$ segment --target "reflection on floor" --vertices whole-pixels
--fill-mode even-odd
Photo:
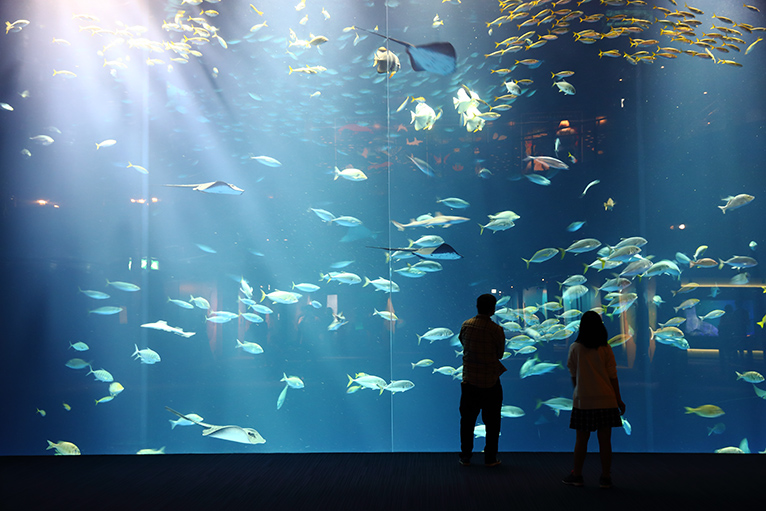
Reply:
[[[35,457],[0,457],[0,485],[5,509],[39,509],[59,507],[71,509],[275,509],[295,511],[302,509],[352,510],[543,509],[614,509],[625,510],[670,509],[734,509],[743,504],[762,501],[763,458],[758,455],[672,454],[615,453],[612,490],[598,489],[599,463],[597,454],[591,453],[586,461],[584,489],[566,486],[560,482],[570,469],[571,453],[501,453],[502,466],[490,468],[482,466],[480,454],[474,456],[472,467],[460,466],[455,453],[361,453],[125,456]]]

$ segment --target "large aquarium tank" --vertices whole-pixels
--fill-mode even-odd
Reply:
[[[565,360],[584,310],[601,312],[616,358],[626,413],[612,440],[616,452],[763,452],[766,448],[766,364],[763,357],[766,287],[760,253],[766,249],[766,72],[766,5],[729,0],[588,1],[294,0],[290,2],[235,0],[30,0],[3,3],[0,54],[3,354],[0,373],[3,407],[0,455],[200,453],[457,451],[462,357],[458,333],[483,292],[499,298],[495,319],[507,333],[501,451],[569,451],[575,439],[569,427],[572,387]],[[477,449],[483,448],[483,425],[477,423]]]

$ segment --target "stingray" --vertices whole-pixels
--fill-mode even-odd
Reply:
[[[184,419],[207,428],[202,432],[203,436],[207,436],[244,444],[260,444],[266,442],[264,438],[255,430],[251,428],[245,428],[233,425],[220,426],[207,424],[190,418],[166,406],[165,409]]]
[[[192,188],[193,190],[205,193],[219,194],[240,195],[244,192],[244,190],[234,185],[221,181],[216,181],[212,182],[195,184],[169,184],[163,186],[174,187]]]
[[[407,251],[412,253],[418,257],[423,259],[434,260],[454,260],[462,258],[462,256],[456,252],[454,248],[444,242],[442,244],[435,247],[415,248],[393,248],[370,246],[366,248],[375,248],[390,251]]]
[[[416,71],[426,71],[441,75],[447,75],[453,73],[456,68],[456,51],[452,44],[448,42],[436,42],[418,46],[366,29],[355,27],[357,29],[389,40],[405,46],[407,54],[409,55],[412,68]]]

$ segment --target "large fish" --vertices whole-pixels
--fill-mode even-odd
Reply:
[[[148,323],[140,325],[141,327],[153,329],[167,332],[175,334],[183,337],[188,338],[196,334],[193,332],[185,332],[181,327],[175,327],[168,325],[166,321],[162,320],[158,320],[157,322],[152,323]]]
[[[389,40],[405,46],[407,54],[409,55],[413,70],[418,71],[426,71],[441,75],[447,75],[453,73],[456,68],[456,51],[452,44],[445,42],[436,42],[418,46],[366,29],[356,27],[354,28]]]
[[[255,430],[251,428],[245,428],[233,425],[219,426],[207,424],[200,421],[195,420],[189,416],[184,415],[166,406],[165,409],[184,419],[206,428],[203,432],[203,436],[207,436],[244,444],[260,444],[266,442],[264,438]]]
[[[204,193],[219,194],[241,195],[244,191],[244,190],[234,185],[221,181],[216,181],[212,182],[195,184],[168,184],[163,186],[174,187],[178,187],[191,188],[195,191],[199,191]]]
[[[462,258],[460,254],[456,252],[454,248],[445,243],[443,243],[435,247],[411,248],[394,248],[371,246],[366,247],[369,248],[375,248],[390,251],[403,251],[410,252],[420,258],[432,260],[454,260]]]
[[[408,227],[432,227],[437,226],[448,227],[451,225],[468,221],[470,219],[465,217],[443,215],[437,212],[434,216],[428,216],[427,218],[420,220],[412,220],[406,224],[402,224],[392,220],[392,223],[401,231]]]

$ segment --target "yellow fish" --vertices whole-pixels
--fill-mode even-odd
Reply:
[[[67,411],[71,411],[71,406],[64,402],[65,403],[62,403],[63,408]]]
[[[687,414],[693,413],[699,416],[707,418],[713,418],[721,416],[725,413],[721,408],[715,405],[703,405],[696,408],[685,407],[686,413]]]
[[[745,51],[745,55],[748,55],[756,44],[762,40],[762,38],[758,38],[758,39],[748,46],[748,47]]]

